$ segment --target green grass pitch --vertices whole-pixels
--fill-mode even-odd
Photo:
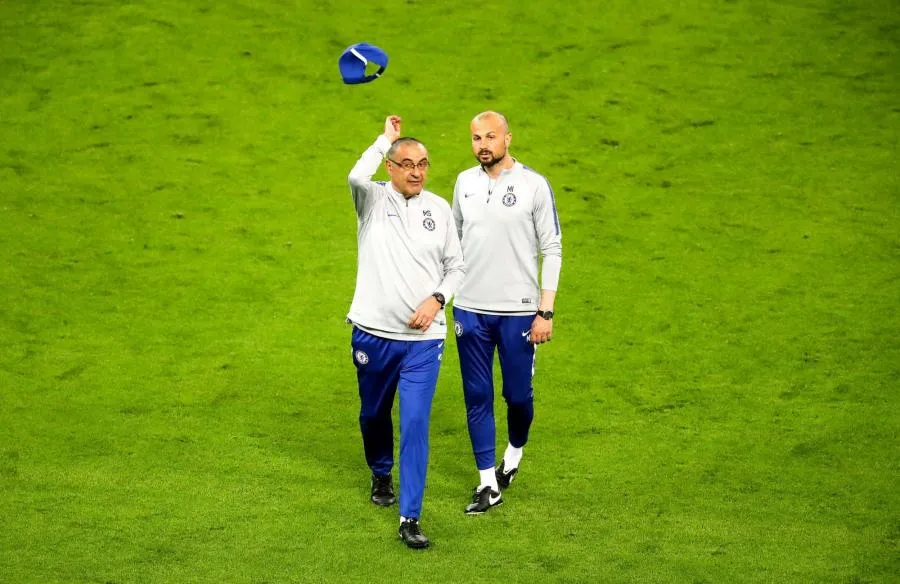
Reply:
[[[0,581],[14,583],[335,582],[888,583],[900,580],[900,163],[900,13],[896,2],[864,0],[664,0],[548,3],[408,0],[404,2],[0,0]],[[397,511],[370,505],[345,315],[355,285],[355,220],[346,184],[348,170],[393,112],[431,149],[430,189],[449,199],[457,172],[472,165],[467,121],[484,109],[500,109],[512,122],[514,155],[548,177],[555,189],[564,237],[564,259],[554,341],[538,351],[535,422],[520,474],[501,508],[476,519],[461,513],[477,478],[467,434],[454,339],[449,337],[433,411],[429,473],[422,524],[434,547],[421,554],[408,550],[396,539]],[[383,47],[392,59],[383,78],[364,86],[343,86],[335,62],[345,46],[361,40]]]

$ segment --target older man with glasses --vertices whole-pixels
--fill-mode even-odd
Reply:
[[[428,153],[424,145],[414,138],[400,137],[401,119],[397,116],[387,117],[382,135],[366,150],[350,172],[349,182],[358,222],[358,266],[356,288],[348,316],[352,324],[351,355],[356,368],[361,406],[359,419],[366,460],[372,472],[371,501],[378,506],[391,506],[395,501],[391,471],[393,467],[393,425],[391,413],[395,394],[399,393],[400,433],[399,463],[400,477],[400,537],[410,548],[428,548],[429,542],[419,526],[428,460],[429,421],[447,330],[444,306],[465,275],[460,242],[449,204],[442,198],[424,189],[429,167]],[[383,160],[391,182],[378,182],[370,180]]]

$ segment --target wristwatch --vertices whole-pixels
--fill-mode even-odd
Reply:
[[[550,320],[553,318],[554,312],[551,310],[544,311],[538,310],[535,314],[546,320]]]
[[[443,294],[439,292],[436,292],[431,295],[440,303],[440,308],[444,308],[446,302],[445,298]]]

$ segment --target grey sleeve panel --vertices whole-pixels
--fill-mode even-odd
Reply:
[[[462,238],[463,228],[463,217],[459,201],[460,192],[459,191],[461,181],[461,177],[458,177],[455,183],[452,204],[452,214],[456,232],[459,240]]]
[[[541,270],[541,288],[548,290],[557,290],[562,260],[561,231],[553,192],[548,181],[541,176],[537,183],[534,213],[534,222],[536,234],[543,259]]]
[[[459,236],[454,225],[455,220],[453,215],[448,214],[447,221],[447,234],[445,243],[443,260],[444,277],[437,291],[444,295],[445,299],[450,300],[456,292],[465,275],[465,267],[461,245]]]
[[[546,290],[557,291],[561,269],[562,257],[557,255],[548,255],[543,257],[541,272],[541,289]]]
[[[370,180],[378,169],[387,151],[391,145],[389,140],[382,135],[363,153],[350,172],[348,178],[351,194],[358,218],[363,222],[369,214],[382,193],[377,184]]]

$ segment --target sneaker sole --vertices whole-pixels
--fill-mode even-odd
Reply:
[[[503,504],[504,501],[502,499],[484,510],[477,510],[471,511],[465,510],[463,514],[470,515],[480,515],[484,514],[488,511],[493,508],[498,507]]]
[[[430,545],[430,541],[423,544],[414,544],[407,541],[401,536],[398,536],[401,541],[410,549],[427,549]]]

